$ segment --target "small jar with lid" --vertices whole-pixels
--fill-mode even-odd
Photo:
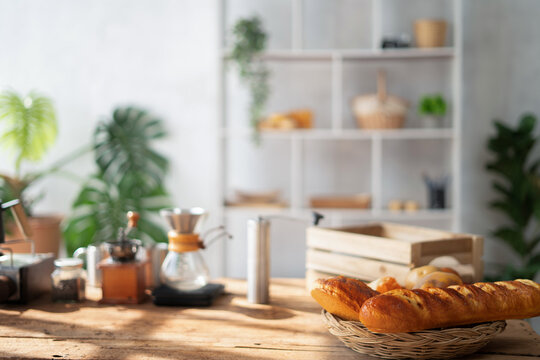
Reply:
[[[52,283],[52,299],[56,302],[80,302],[85,300],[85,294],[86,274],[82,267],[83,267],[83,260],[75,258],[61,258],[54,261],[55,269],[51,275]]]

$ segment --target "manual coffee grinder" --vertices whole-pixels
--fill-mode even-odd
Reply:
[[[204,249],[205,245],[202,236],[206,237],[211,233],[216,234],[206,245],[215,240],[229,235],[222,226],[206,231],[204,235],[199,235],[202,225],[208,214],[204,209],[198,207],[185,209],[174,208],[161,210],[160,214],[165,218],[171,229],[168,233],[168,253],[163,262],[160,273],[161,285],[153,291],[155,305],[204,306],[209,306],[212,302],[224,289],[223,285],[209,283],[209,272],[200,250]]]
[[[120,228],[116,241],[105,242],[104,245],[109,253],[110,257],[103,260],[98,264],[98,269],[102,270],[102,298],[99,303],[112,304],[135,304],[142,303],[145,299],[146,275],[145,270],[147,265],[146,261],[139,261],[136,257],[138,251],[142,244],[140,240],[132,239],[128,237],[132,229],[136,228],[139,217],[138,213],[131,211],[127,213],[128,223],[127,228]]]

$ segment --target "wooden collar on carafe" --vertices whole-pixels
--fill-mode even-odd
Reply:
[[[169,241],[168,250],[181,253],[182,252],[188,252],[197,251],[200,249],[204,249],[204,243],[199,239],[199,234],[195,233],[187,234],[182,234],[177,232],[171,229],[168,233],[168,237]]]

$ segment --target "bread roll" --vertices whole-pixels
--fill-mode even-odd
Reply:
[[[397,289],[401,289],[403,288],[397,281],[394,277],[386,276],[373,281],[369,283],[369,287],[374,290],[380,293],[384,293],[388,291]]]
[[[394,290],[369,299],[363,304],[358,319],[371,331],[381,333],[393,333],[417,331],[427,329],[448,327],[499,320],[528,318],[540,315],[540,284],[530,280],[517,280],[491,283],[479,283],[468,285],[456,285],[445,288],[432,288],[411,290],[403,289]]]
[[[358,320],[358,315],[361,307],[364,301],[379,294],[362,281],[342,276],[331,278],[317,280],[313,289],[311,295],[325,310],[346,320]]]
[[[463,283],[462,279],[457,275],[453,273],[440,271],[436,271],[428,274],[422,278],[415,284],[414,288],[419,289],[435,287],[442,288],[447,287],[451,285],[462,285]]]
[[[414,288],[419,279],[432,272],[438,271],[438,268],[434,266],[430,265],[425,265],[427,266],[418,267],[411,270],[409,272],[407,275],[405,282],[405,288],[410,289]]]
[[[460,274],[455,270],[453,268],[447,267],[441,267],[439,270],[439,271],[444,272],[451,273],[456,275],[460,277],[461,278]]]

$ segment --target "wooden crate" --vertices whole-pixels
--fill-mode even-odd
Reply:
[[[480,281],[483,276],[483,238],[475,235],[454,233],[432,229],[388,223],[378,223],[361,226],[340,228],[331,228],[311,227],[307,229],[306,279],[309,288],[313,279],[338,275],[343,275],[358,278],[365,281],[371,281],[383,276],[394,276],[401,284],[411,268],[426,265],[432,260],[441,256],[453,256],[462,264],[471,265],[474,271],[471,281]]]

